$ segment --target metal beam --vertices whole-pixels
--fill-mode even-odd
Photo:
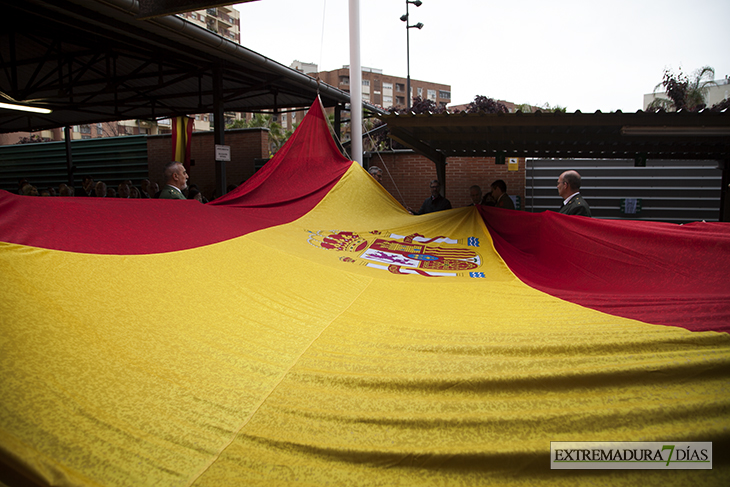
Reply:
[[[442,196],[446,196],[446,156],[442,153],[432,148],[418,140],[411,138],[407,133],[391,127],[390,137],[400,143],[410,147],[418,153],[433,161],[436,167],[437,178],[440,183]]]
[[[218,64],[213,67],[213,81],[214,87],[213,91],[214,105],[214,144],[219,145],[224,145],[225,122],[224,113],[223,86],[222,65]],[[215,164],[216,184],[216,195],[221,196],[226,194],[227,183],[226,182],[226,162],[216,160]]]

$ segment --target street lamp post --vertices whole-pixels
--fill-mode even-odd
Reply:
[[[411,94],[410,71],[410,57],[409,34],[409,29],[414,28],[421,29],[424,24],[420,22],[414,25],[409,25],[409,18],[408,5],[413,3],[416,7],[420,7],[422,4],[422,0],[406,0],[406,14],[400,17],[400,21],[406,22],[407,42],[407,92],[406,96],[407,100],[407,110],[410,110],[411,106]]]

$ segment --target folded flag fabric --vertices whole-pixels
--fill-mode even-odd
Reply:
[[[296,132],[270,163],[237,190],[205,206],[195,201],[34,198],[0,193],[0,459],[8,484],[20,478],[40,485],[106,486],[357,485],[724,485],[730,482],[730,466],[723,449],[730,444],[730,336],[728,332],[730,230],[727,224],[666,225],[618,222],[470,207],[412,217],[358,165],[342,157],[331,139],[322,108],[316,101]],[[550,470],[550,441],[713,441],[713,470]]]

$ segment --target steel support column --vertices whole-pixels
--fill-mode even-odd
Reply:
[[[224,145],[225,141],[225,124],[223,94],[223,70],[221,64],[216,64],[213,69],[213,94],[214,116],[214,144],[219,145]],[[225,195],[227,186],[226,179],[226,162],[215,160],[216,189],[216,195],[221,196]]]
[[[67,184],[73,188],[74,186],[74,170],[72,154],[71,145],[71,140],[70,127],[65,125],[64,130],[65,147],[67,168],[67,176],[68,180]]]

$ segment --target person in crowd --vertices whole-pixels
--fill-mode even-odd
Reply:
[[[95,183],[92,177],[88,176],[84,176],[82,183],[82,189],[78,192],[78,196],[95,196]]]
[[[50,192],[46,189],[41,191],[40,194],[41,197],[49,197],[51,196]]]
[[[149,179],[143,179],[140,186],[141,188],[140,194],[140,198],[144,199],[148,199],[151,198],[150,189],[150,183]]]
[[[175,161],[173,161],[165,165],[163,173],[166,185],[161,191],[159,197],[161,199],[186,199],[183,192],[187,187],[188,175],[182,163]]]
[[[197,187],[191,187],[188,192],[188,194],[187,198],[190,199],[194,199],[198,201],[203,202],[203,198],[202,194]]]
[[[140,191],[137,187],[133,186],[130,189],[130,198],[137,199],[141,198]]]
[[[481,188],[477,185],[472,185],[469,189],[469,195],[472,202],[470,206],[474,206],[482,203],[481,202],[483,197]]]
[[[36,187],[30,184],[25,184],[22,188],[21,193],[22,191],[22,195],[29,196],[39,196],[39,193]]]
[[[482,199],[481,204],[484,206],[495,206],[496,204],[492,191],[488,191],[490,192],[485,193]]]
[[[18,187],[17,194],[19,195],[23,195],[23,189],[26,185],[30,184],[28,179],[26,178],[20,178],[18,181]]]
[[[408,210],[411,214],[420,215],[438,211],[447,210],[452,208],[451,202],[440,194],[440,182],[437,180],[433,180],[429,183],[431,195],[424,202],[421,207],[417,212],[413,212],[409,207]]]
[[[559,195],[563,198],[563,202],[559,210],[559,213],[570,215],[579,215],[592,217],[591,211],[588,203],[584,200],[580,194],[581,180],[581,175],[576,171],[570,170],[562,173],[559,177],[557,187]]]
[[[58,192],[60,197],[68,197],[73,196],[73,192],[72,187],[62,182],[59,186],[59,190]]]
[[[119,183],[117,190],[117,197],[119,198],[123,198],[127,199],[130,198],[130,187],[127,183],[126,181]]]
[[[117,196],[117,191],[113,188],[108,186],[106,196],[108,198],[116,198]]]
[[[495,201],[495,205],[496,207],[514,210],[515,208],[514,203],[511,198],[507,193],[506,183],[502,179],[494,181],[491,185],[492,196]]]
[[[149,189],[149,195],[153,198],[159,198],[160,190],[158,183],[154,182],[150,182]]]
[[[54,187],[50,186],[47,188],[47,192],[50,194],[48,195],[54,197],[57,196],[57,193]]]
[[[368,172],[376,181],[382,185],[382,170],[377,166],[370,166],[368,170]]]
[[[193,198],[197,199],[203,203],[207,203],[209,202],[202,193],[197,185],[198,184],[190,184],[188,191],[188,199],[193,199]]]
[[[100,181],[98,181],[94,186],[94,196],[103,198],[107,196],[107,186],[104,182]]]

